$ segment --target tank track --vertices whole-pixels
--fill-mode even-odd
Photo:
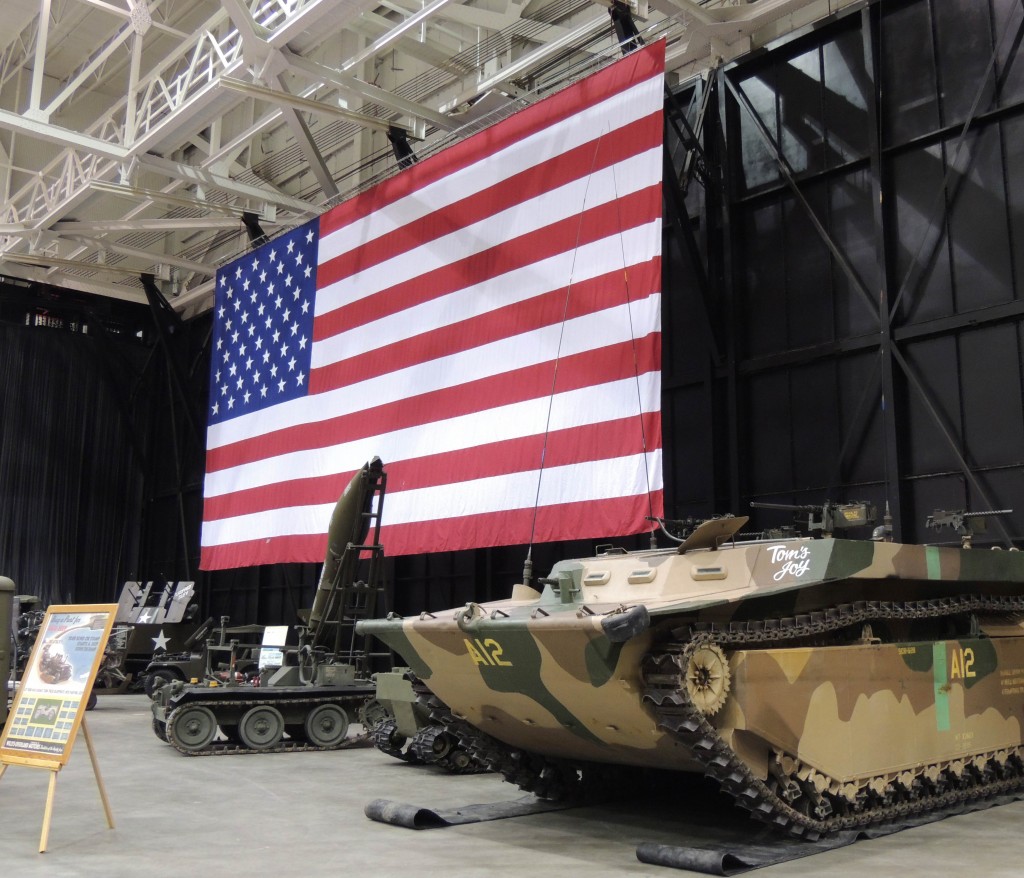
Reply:
[[[397,722],[392,718],[388,718],[375,725],[371,733],[373,742],[376,748],[387,755],[402,761],[415,762],[415,758],[407,746],[408,742],[402,735],[402,744],[396,747],[395,740],[397,733]]]
[[[719,735],[711,721],[694,704],[682,683],[690,656],[703,645],[714,643],[726,648],[767,645],[831,633],[850,626],[885,620],[935,619],[979,612],[1011,613],[1024,611],[1024,598],[972,595],[910,602],[863,601],[793,617],[717,625],[697,625],[686,632],[676,629],[677,642],[664,644],[644,658],[645,701],[655,711],[660,727],[680,740],[705,769],[738,804],[756,818],[794,836],[812,839],[837,832],[896,822],[924,814],[945,812],[988,798],[1024,790],[1024,747],[1014,747],[918,768],[895,777],[880,776],[837,791],[838,784],[803,768],[792,755],[777,753],[767,781],[756,776]]]
[[[442,705],[432,713],[432,718],[442,724],[458,740],[460,745],[482,769],[500,773],[506,781],[539,798],[555,801],[576,800],[596,801],[613,796],[616,790],[621,791],[625,782],[635,789],[635,770],[616,765],[562,760],[510,747],[454,715],[447,706]]]
[[[368,729],[357,735],[346,737],[335,746],[320,746],[306,741],[284,738],[271,748],[251,749],[242,742],[215,738],[207,747],[200,750],[190,749],[182,746],[165,733],[167,724],[154,720],[154,733],[185,756],[206,756],[239,755],[347,749],[361,744],[370,739],[371,733]],[[260,705],[278,706],[289,704],[310,704],[310,699],[300,698],[269,701],[257,698],[242,701],[227,699],[223,701],[208,701],[189,703],[181,707],[202,706],[210,708],[216,717],[218,708],[239,709],[245,710]],[[359,706],[366,700],[365,696],[355,695],[350,698],[340,699],[324,699],[324,703],[334,703],[344,707],[351,717],[357,716]],[[158,724],[163,726],[163,733],[157,728]]]
[[[489,770],[489,765],[479,760],[459,735],[454,733],[451,727],[454,718],[449,709],[422,684],[418,683],[415,688],[420,709],[431,720],[431,724],[419,730],[410,742],[407,752],[411,753],[411,760],[426,764],[435,765],[453,774],[468,774],[481,773]],[[436,742],[443,736],[447,737],[446,746],[437,750]]]

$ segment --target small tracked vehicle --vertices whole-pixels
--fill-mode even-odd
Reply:
[[[523,789],[550,800],[608,791],[608,784],[629,787],[648,770],[705,773],[753,816],[791,834],[807,838],[945,809],[1024,788],[1024,552],[789,535],[779,539],[737,540],[746,517],[725,517],[701,523],[678,547],[559,561],[537,588],[517,584],[509,599],[406,618],[368,621],[358,625],[396,651],[437,699],[434,714],[471,754]]]
[[[378,540],[386,476],[377,457],[357,472],[337,503],[329,526],[327,554],[307,626],[301,627],[298,648],[284,651],[284,663],[276,669],[264,669],[255,683],[236,683],[234,655],[230,661],[225,685],[191,685],[176,680],[153,691],[152,718],[154,734],[186,755],[340,749],[357,741],[349,732],[353,723],[371,724],[365,712],[376,691],[370,675],[370,658],[354,632],[355,621],[375,615],[383,550]],[[355,579],[363,566],[367,572],[365,580]]]
[[[488,770],[486,766],[477,762],[443,723],[433,721],[430,716],[440,708],[429,696],[429,690],[419,682],[408,668],[399,667],[373,675],[376,689],[375,704],[384,715],[374,726],[371,734],[374,745],[382,752],[394,758],[414,764],[432,765],[455,774],[476,773]]]

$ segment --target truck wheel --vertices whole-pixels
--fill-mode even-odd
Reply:
[[[304,724],[306,739],[315,746],[331,748],[339,746],[346,737],[349,725],[349,719],[344,709],[334,704],[322,704],[312,709],[308,715]]]
[[[211,743],[217,732],[217,722],[212,710],[203,706],[182,706],[174,709],[168,718],[166,726],[167,739],[174,746],[190,752],[198,752],[203,750]]]
[[[283,717],[277,709],[271,706],[264,705],[251,708],[242,717],[239,723],[239,735],[243,743],[251,749],[258,750],[270,749],[279,743],[283,735],[285,726]]]

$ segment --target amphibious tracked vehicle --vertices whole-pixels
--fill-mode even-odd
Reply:
[[[337,749],[355,742],[348,732],[353,721],[371,724],[364,711],[376,692],[370,676],[370,657],[354,632],[355,621],[375,614],[383,549],[378,540],[386,477],[379,459],[375,458],[356,473],[335,506],[328,532],[328,551],[307,625],[300,628],[298,649],[285,650],[282,666],[264,670],[254,683],[236,683],[236,655],[229,657],[229,673],[224,685],[190,685],[177,680],[155,689],[152,709],[154,734],[186,755],[265,752],[306,749]],[[366,580],[355,579],[364,564]]]
[[[701,523],[678,547],[626,553],[609,550],[590,558],[560,561],[537,586],[515,585],[510,599],[407,618],[367,621],[357,626],[398,652],[438,700],[433,712],[473,755],[525,790],[552,799],[581,795],[610,782],[630,785],[647,769],[707,773],[754,816],[794,835],[813,838],[835,831],[886,822],[1024,788],[1024,552],[902,544],[887,540],[796,537],[739,540],[746,517],[722,517]],[[861,523],[859,510],[832,507],[832,521]]]

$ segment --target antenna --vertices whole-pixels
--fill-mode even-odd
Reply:
[[[525,580],[528,572],[532,579],[532,547],[535,537],[541,485],[546,457],[552,412],[565,327],[575,272],[581,230],[595,164],[604,134],[602,133],[597,139],[579,213],[579,219],[574,246],[572,263],[563,306],[561,325],[555,359],[544,432],[544,439],[538,471],[535,499],[527,557],[524,567],[524,584],[530,584]]]

